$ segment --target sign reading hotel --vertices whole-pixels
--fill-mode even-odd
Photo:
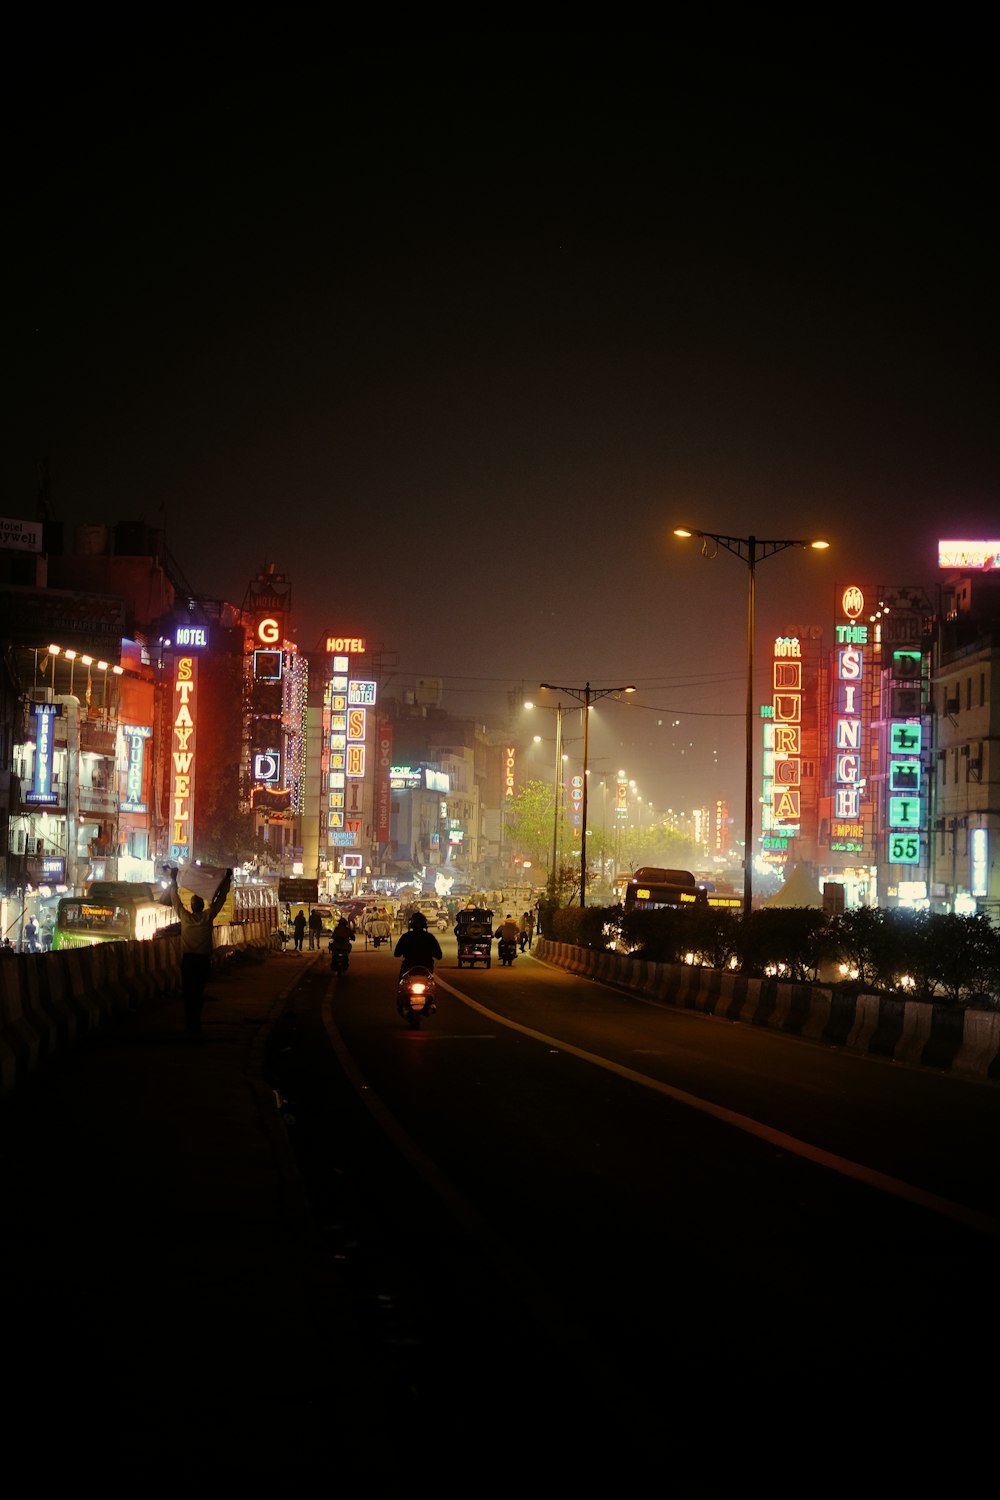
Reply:
[[[862,589],[855,585],[845,589],[841,597],[841,608],[844,620],[835,624],[836,653],[835,667],[833,807],[831,825],[831,851],[861,853],[864,848],[864,817],[862,802],[866,787],[865,767],[867,750],[863,720],[863,688],[869,632],[867,623],[860,621],[866,604]]]
[[[193,846],[193,811],[194,805],[197,674],[197,658],[184,655],[176,658],[174,664],[174,703],[170,746],[170,859],[181,862],[191,859]]]
[[[326,636],[325,649],[327,654],[341,655],[360,654],[366,654],[366,645],[365,638],[336,636]]]

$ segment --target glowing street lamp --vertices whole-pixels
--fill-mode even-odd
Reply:
[[[582,781],[580,906],[584,907],[586,903],[587,853],[586,849],[588,802],[587,786],[588,782],[589,712],[590,704],[608,695],[635,692],[635,685],[595,688],[588,682],[583,688],[568,687],[544,683],[539,684],[543,690],[565,692],[576,698],[583,704],[584,722],[583,776]]]
[[[753,678],[754,656],[755,568],[757,562],[791,547],[827,550],[830,542],[821,539],[765,540],[752,535],[744,538],[728,536],[695,529],[675,528],[674,535],[684,539],[699,537],[703,539],[702,554],[711,558],[717,556],[718,547],[722,546],[747,564],[748,574],[746,700],[744,888],[743,917],[748,918],[752,908],[752,856],[754,832],[753,811]],[[708,542],[715,543],[715,551],[709,551]]]

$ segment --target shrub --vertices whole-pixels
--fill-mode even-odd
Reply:
[[[829,951],[828,920],[823,912],[817,908],[794,907],[790,908],[766,908],[751,912],[749,918],[739,929],[738,950],[744,972],[758,974],[773,970],[794,981],[815,980],[820,964]]]

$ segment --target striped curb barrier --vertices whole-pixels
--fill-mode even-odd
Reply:
[[[591,950],[540,938],[533,949],[536,957],[578,975],[591,976],[615,988],[679,1008],[693,1009],[722,1019],[774,1029],[810,1041],[892,1061],[1000,1082],[1000,1012],[973,1010],[936,1003],[869,994],[850,995],[825,986],[745,976],[730,970],[709,969],[685,964],[660,964],[604,950]]]

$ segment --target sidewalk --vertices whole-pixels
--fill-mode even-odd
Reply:
[[[0,1351],[8,1378],[4,1408],[8,1460],[34,1458],[47,1480],[128,1477],[134,1482],[176,1472],[196,1481],[208,1474],[233,1476],[378,1475],[385,1414],[377,1373],[331,1259],[322,1249],[272,1091],[263,1077],[264,1043],[292,988],[325,953],[242,954],[210,982],[201,1037],[186,1035],[180,996],[126,1015],[0,1104],[0,1269],[4,1298]]]

